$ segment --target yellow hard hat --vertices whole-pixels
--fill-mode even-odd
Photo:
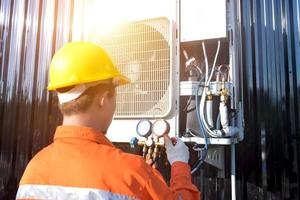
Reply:
[[[65,87],[69,86],[82,84],[109,79],[113,79],[113,81],[117,81],[120,85],[125,84],[131,82],[128,78],[124,76],[120,73],[107,54],[104,49],[97,45],[93,43],[89,42],[71,42],[68,43],[56,52],[51,62],[49,72],[49,81],[48,90],[54,90]]]

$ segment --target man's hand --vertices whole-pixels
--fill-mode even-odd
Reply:
[[[188,163],[189,157],[189,150],[188,148],[178,137],[174,138],[171,139],[168,135],[164,135],[165,144],[167,157],[170,164],[172,165],[174,162],[179,161],[186,163]]]
[[[146,158],[146,163],[152,167],[152,168],[157,169],[157,163],[153,161],[154,160],[150,158]]]

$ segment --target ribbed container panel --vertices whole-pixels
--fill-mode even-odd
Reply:
[[[237,199],[299,199],[300,161],[300,59],[300,0],[246,0],[241,2],[242,43],[244,92],[245,139],[237,146]],[[85,7],[88,1],[74,0],[0,0],[0,199],[14,199],[19,180],[27,164],[34,154],[51,142],[55,128],[61,121],[61,116],[57,109],[57,99],[53,98],[53,94],[47,92],[48,74],[49,64],[53,53],[67,41],[87,38],[85,19],[87,14]],[[230,199],[230,179],[228,170],[225,179],[218,179],[212,168],[205,168],[192,178],[202,192],[204,199]],[[127,146],[118,145],[126,150]],[[164,177],[168,176],[167,172],[163,172]]]

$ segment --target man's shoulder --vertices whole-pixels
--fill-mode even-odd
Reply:
[[[115,169],[117,170],[121,170],[123,175],[123,176],[127,177],[132,176],[147,180],[147,176],[148,177],[151,170],[150,167],[141,156],[129,153],[124,152],[120,150],[118,150],[118,155],[114,157],[115,161],[115,163],[120,163],[119,168]]]
[[[132,153],[128,153],[121,150],[116,147],[112,146],[108,146],[110,147],[105,147],[109,149],[110,150],[104,150],[108,153],[106,155],[112,162],[117,163],[121,163],[122,167],[126,167],[128,169],[133,168],[131,169],[136,170],[140,168],[145,168],[143,167],[148,166],[145,162],[145,160],[139,155],[134,154]],[[99,148],[99,151],[101,151],[104,149]]]
[[[139,155],[129,153],[123,152],[121,152],[121,156],[125,159],[123,160],[126,160],[129,165],[133,162],[134,162],[140,165],[145,163],[144,159]]]
[[[116,160],[120,160],[121,161],[125,164],[131,164],[136,163],[143,164],[144,162],[143,158],[139,155],[134,154],[130,153],[127,153],[121,150],[116,147],[112,146],[108,146],[110,147],[105,147],[109,149],[108,151],[107,149],[107,156],[108,156]],[[100,147],[99,150],[100,151],[101,151]]]
[[[33,156],[27,165],[21,180],[21,184],[22,183],[32,182],[32,180],[36,180],[37,177],[36,174],[43,174],[43,170],[48,167],[51,167],[47,161],[46,163],[46,159],[48,159],[52,156],[48,153],[51,148],[50,144],[42,149],[37,153]]]
[[[34,155],[29,162],[26,168],[26,170],[34,171],[38,169],[40,169],[47,166],[49,163],[48,161],[53,158],[51,148],[52,150],[52,144],[49,144],[49,145],[43,148]]]

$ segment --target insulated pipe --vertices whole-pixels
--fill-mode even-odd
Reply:
[[[227,127],[220,130],[213,130],[212,132],[214,133],[215,137],[232,137],[238,133],[239,131],[240,130],[236,127],[232,126],[227,126]]]
[[[200,102],[200,121],[203,128],[205,132],[207,132],[210,136],[214,137],[218,137],[214,132],[210,130],[209,126],[206,121],[204,115],[204,107],[206,95],[206,88],[203,88],[204,91],[203,91]]]
[[[207,93],[206,109],[206,115],[208,124],[210,127],[211,128],[215,127],[214,126],[213,117],[213,104],[212,93],[213,92],[209,91]]]
[[[231,126],[227,126],[229,125],[228,114],[228,109],[225,103],[222,101],[220,104],[219,109],[220,115],[220,119],[223,130],[222,128],[221,133],[224,136],[228,137],[232,137],[233,136],[239,132],[239,129],[237,127]]]
[[[217,125],[215,125],[217,130],[219,130],[221,128],[220,125],[220,112],[217,117],[216,124]]]
[[[213,103],[212,98],[210,101],[209,98],[206,102],[206,114],[208,125],[212,128],[214,127],[213,116]]]
[[[221,124],[223,128],[223,129],[227,127],[229,125],[228,118],[228,110],[226,104],[224,102],[220,102],[219,110],[220,114],[220,118]]]

